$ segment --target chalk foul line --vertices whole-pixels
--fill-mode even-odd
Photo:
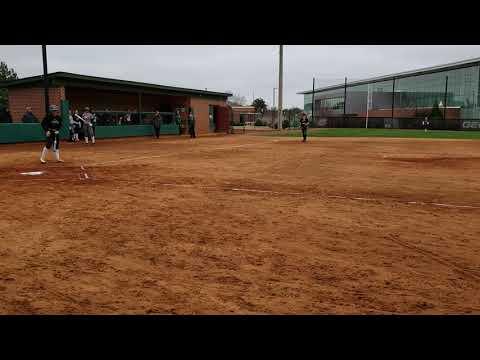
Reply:
[[[480,206],[463,205],[459,205],[439,203],[432,203],[416,201],[396,201],[388,199],[355,197],[351,197],[338,195],[324,195],[324,197],[331,198],[374,202],[389,201],[397,203],[415,205],[428,205],[442,207],[457,208],[476,209],[480,209]],[[281,192],[269,190],[256,189],[248,188],[226,188],[224,187],[220,189],[227,191],[243,192],[256,193],[260,193],[282,195],[308,195],[307,193],[295,192]],[[219,187],[187,184],[162,183],[161,186],[182,187],[198,188],[207,189],[219,189]]]

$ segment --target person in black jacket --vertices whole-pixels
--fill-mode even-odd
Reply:
[[[307,131],[309,123],[308,117],[307,117],[306,113],[303,112],[301,115],[300,120],[300,124],[302,132],[303,140],[303,142],[306,142],[307,138]]]
[[[12,118],[8,108],[3,108],[5,109],[0,109],[0,123],[13,123]]]
[[[26,107],[26,112],[23,116],[22,121],[24,123],[36,123],[40,122],[38,120],[33,113],[31,109],[31,107]]]
[[[156,111],[154,116],[152,120],[152,123],[154,130],[155,135],[158,140],[160,133],[160,129],[162,121],[162,117],[159,112],[160,111]]]
[[[192,107],[191,109],[190,107],[188,118],[189,133],[191,138],[196,138],[195,129],[195,118]]]
[[[40,158],[41,163],[46,163],[45,157],[49,149],[53,146],[53,151],[55,155],[57,162],[64,162],[60,159],[59,150],[59,144],[60,140],[59,133],[62,126],[62,119],[59,114],[59,110],[58,106],[54,105],[50,105],[48,114],[46,115],[41,124],[42,127],[45,132],[47,139]]]

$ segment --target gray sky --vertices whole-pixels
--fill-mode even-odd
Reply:
[[[269,105],[272,101],[273,87],[278,87],[278,45],[231,46],[182,46],[52,46],[47,46],[49,72],[61,71],[168,85],[219,91],[231,90],[236,95],[244,95],[250,103],[253,95],[264,98]],[[295,93],[311,88],[314,75],[319,86],[343,83],[345,76],[353,80],[431,66],[480,56],[480,45],[464,46],[447,45],[439,46],[370,46],[348,45],[313,46],[295,46],[285,45],[284,50],[284,107],[296,106],[303,107],[303,97]],[[20,77],[42,74],[41,46],[0,46],[0,59],[15,69]]]

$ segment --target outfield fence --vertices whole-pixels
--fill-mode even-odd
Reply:
[[[422,122],[425,118],[402,118],[380,117],[352,117],[347,116],[329,117],[325,117],[315,116],[315,121],[311,122],[310,127],[327,128],[366,128],[403,129],[423,129]],[[463,131],[468,130],[480,130],[480,119],[429,119],[429,129],[436,130],[459,130]]]

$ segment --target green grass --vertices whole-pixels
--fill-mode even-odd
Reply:
[[[430,130],[426,133],[422,130],[390,129],[375,129],[353,128],[316,128],[308,130],[308,137],[381,137],[404,138],[420,138],[443,139],[475,139],[480,140],[480,131],[458,131],[436,130]],[[274,136],[301,137],[301,130],[286,130],[280,134],[277,132],[270,133],[267,135]]]

